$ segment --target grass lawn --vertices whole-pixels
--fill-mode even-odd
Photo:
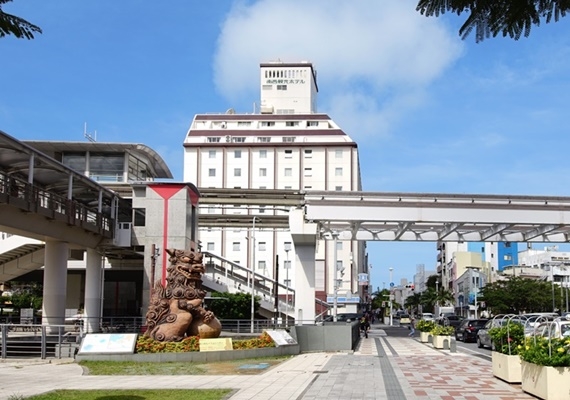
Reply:
[[[162,400],[166,399],[171,400],[220,400],[225,399],[232,390],[228,389],[214,389],[208,390],[197,389],[193,390],[60,390],[26,398],[26,400],[99,400],[103,399],[124,400]],[[9,399],[14,400],[24,399],[21,397],[14,396]]]
[[[290,359],[290,356],[272,357],[252,359],[203,363],[175,362],[133,362],[111,361],[82,361],[78,364],[86,369],[89,375],[247,375],[260,374],[265,372],[272,367]],[[246,365],[268,364],[268,368],[242,368]]]

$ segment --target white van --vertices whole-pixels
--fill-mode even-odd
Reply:
[[[434,317],[432,313],[422,313],[421,315],[421,319],[423,320],[430,321],[434,321]]]

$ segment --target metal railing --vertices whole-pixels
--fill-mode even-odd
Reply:
[[[75,326],[63,325],[41,325],[19,324],[4,324],[0,326],[0,359],[19,358],[39,358],[43,359],[52,358],[62,358],[73,357],[79,345],[82,335],[81,329],[75,330]]]

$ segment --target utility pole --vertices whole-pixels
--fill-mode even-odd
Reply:
[[[389,268],[390,274],[390,287],[391,285],[389,301],[390,313],[390,326],[393,326],[393,285],[393,280],[392,276],[393,268],[391,267]]]
[[[333,314],[333,321],[337,323],[338,301],[338,277],[337,254],[337,246],[338,232],[332,232],[331,234],[333,238],[333,252],[334,274],[334,291]]]

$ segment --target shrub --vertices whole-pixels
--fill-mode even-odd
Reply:
[[[492,340],[494,350],[500,353],[505,354],[514,355],[519,354],[519,350],[521,350],[525,338],[523,324],[510,322],[503,326],[490,328],[488,332]]]
[[[559,339],[557,338],[550,339],[541,337],[534,337],[532,338],[528,338],[519,350],[520,358],[526,362],[544,366],[563,367],[570,367],[570,338]]]
[[[435,325],[431,331],[429,332],[434,336],[447,336],[452,335],[455,331],[454,327],[451,326],[447,326]]]
[[[196,336],[188,337],[179,342],[161,342],[145,336],[139,336],[136,343],[135,352],[138,353],[174,353],[199,351],[199,344],[200,338]],[[233,347],[234,350],[243,349],[249,349],[275,347],[275,344],[269,335],[265,331],[263,334],[256,338],[232,341]]]
[[[436,325],[434,321],[433,321],[419,320],[416,325],[416,329],[420,331],[421,332],[430,332],[435,326]]]

